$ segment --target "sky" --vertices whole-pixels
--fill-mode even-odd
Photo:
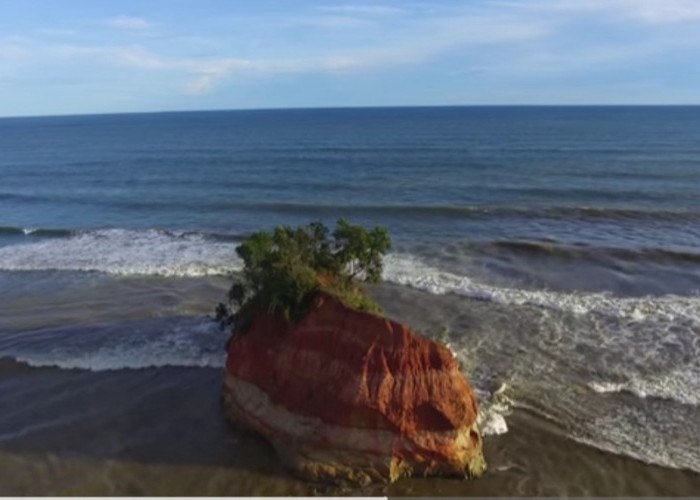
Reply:
[[[367,106],[582,104],[700,104],[700,0],[529,0],[399,1],[261,0],[0,0],[0,116],[14,116],[181,110]]]

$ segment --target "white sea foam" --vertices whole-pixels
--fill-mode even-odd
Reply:
[[[626,387],[624,383],[610,382],[588,382],[588,387],[595,392],[602,394],[615,393],[623,391]]]
[[[671,468],[700,472],[700,456],[697,451],[697,422],[692,419],[692,415],[677,415],[666,411],[652,412],[632,407],[626,406],[618,408],[616,412],[598,416],[590,424],[590,429],[575,432],[569,435],[573,439],[584,444],[609,452],[629,456],[644,462]],[[679,433],[684,436],[670,437]]]
[[[543,290],[531,290],[497,287],[475,282],[466,276],[461,276],[429,266],[414,256],[407,254],[391,254],[386,257],[384,278],[388,281],[425,290],[433,294],[453,293],[473,298],[509,305],[533,305],[552,309],[563,310],[577,314],[599,313],[619,317],[627,318],[633,321],[690,321],[696,325],[700,325],[700,296],[677,296],[671,295],[660,297],[623,298],[604,293],[555,292]]]
[[[215,240],[199,233],[181,233],[150,229],[146,230],[107,229],[82,232],[67,238],[43,240],[0,247],[0,270],[13,271],[46,270],[95,271],[121,275],[199,276],[224,274],[241,269],[242,263],[235,253],[236,242]],[[384,278],[388,281],[425,290],[434,294],[452,293],[508,305],[531,305],[583,314],[594,312],[627,318],[633,321],[668,321],[686,320],[700,326],[700,296],[670,296],[647,298],[621,298],[602,293],[564,293],[541,290],[529,290],[491,286],[473,281],[468,276],[462,276],[428,265],[413,255],[396,253],[386,256]]]
[[[241,268],[241,260],[235,255],[235,242],[213,241],[198,233],[179,233],[156,230],[139,230],[109,229],[89,231],[64,239],[52,239],[7,246],[0,248],[0,270],[13,271],[46,270],[95,271],[121,275],[198,276],[224,274]]]
[[[483,436],[487,436],[504,434],[508,432],[506,417],[512,413],[512,400],[506,395],[507,389],[506,384],[502,384],[500,388],[492,393],[485,391],[475,390],[476,395],[479,402],[479,410],[477,419],[477,423]]]
[[[573,438],[603,449],[625,454],[665,466],[698,468],[697,451],[685,446],[688,433],[680,422],[687,418],[673,417],[674,413],[692,414],[700,404],[700,296],[616,297],[608,294],[516,289],[492,286],[429,265],[412,255],[394,254],[386,257],[384,278],[388,281],[425,290],[433,294],[454,294],[507,306],[529,306],[519,311],[510,307],[503,311],[514,319],[512,331],[501,313],[479,318],[470,329],[444,340],[451,342],[464,366],[476,367],[469,377],[476,386],[480,406],[479,421],[484,436],[507,432],[510,409],[535,401],[544,403],[554,419],[571,432]],[[644,421],[644,410],[635,411],[636,407],[664,408],[669,411],[662,426]],[[494,378],[512,381],[514,388],[511,399],[490,387]],[[498,374],[492,377],[480,372],[478,367],[498,367]],[[614,422],[598,421],[600,410],[616,417]],[[656,432],[654,446],[644,446],[650,432]],[[638,397],[632,401],[614,394],[626,391]],[[664,426],[677,426],[667,432],[653,431]],[[580,391],[582,382],[591,390],[587,395]],[[603,402],[596,393],[611,395]]]
[[[9,356],[35,367],[52,367],[98,371],[174,366],[181,367],[223,367],[225,359],[224,344],[227,333],[220,330],[218,324],[207,318],[188,317],[171,320],[155,320],[73,331],[66,335],[61,331],[43,333],[44,337],[40,343],[29,334],[23,337],[27,343],[0,352],[0,356]]]
[[[665,373],[645,377],[635,376],[624,382],[588,382],[588,387],[596,393],[606,394],[627,392],[641,398],[652,397],[671,400],[687,405],[700,406],[700,374],[697,366],[685,366],[672,369]]]

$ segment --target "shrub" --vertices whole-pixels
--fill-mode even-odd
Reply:
[[[362,282],[376,283],[381,280],[383,257],[392,245],[386,229],[379,227],[369,230],[340,219],[333,233],[319,221],[295,229],[285,226],[278,227],[271,233],[262,231],[252,235],[235,249],[244,262],[242,276],[233,283],[228,295],[229,305],[219,304],[216,310],[217,320],[230,323],[234,322],[238,331],[246,331],[254,314],[260,312],[284,315],[288,320],[295,321],[303,317],[307,310],[306,299],[313,290],[322,289],[337,296],[350,307],[379,314],[382,309],[363,291]]]

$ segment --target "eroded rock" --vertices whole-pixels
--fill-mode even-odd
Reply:
[[[348,308],[332,295],[320,292],[313,299],[310,312],[298,324],[288,324],[283,318],[266,315],[257,315],[249,332],[235,334],[229,342],[224,397],[225,414],[236,425],[258,432],[274,446],[282,460],[301,476],[315,480],[348,480],[360,483],[375,481],[390,482],[407,475],[479,476],[485,468],[481,438],[476,424],[477,404],[472,391],[449,350],[412,332],[408,327],[387,319]]]

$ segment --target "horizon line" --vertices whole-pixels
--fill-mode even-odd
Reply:
[[[446,108],[607,108],[661,108],[700,107],[700,104],[670,104],[647,103],[643,104],[447,104],[425,105],[372,105],[338,106],[301,106],[279,107],[263,107],[214,109],[188,109],[129,111],[117,111],[70,113],[44,114],[0,115],[0,119],[43,118],[106,116],[140,115],[149,114],[168,114],[209,113],[244,112],[279,111],[332,110],[371,109],[423,109]]]

